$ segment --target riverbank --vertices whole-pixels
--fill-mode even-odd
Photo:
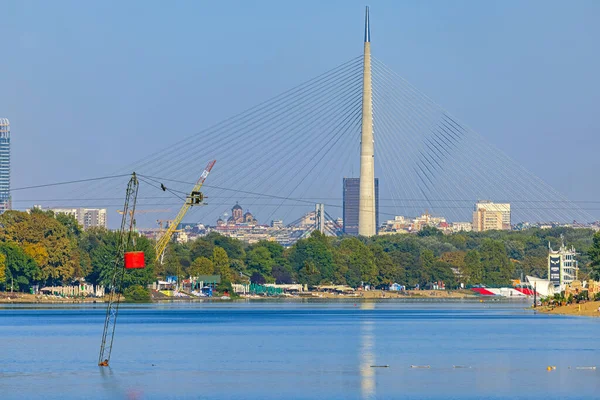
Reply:
[[[589,302],[577,304],[573,304],[551,308],[552,307],[545,306],[537,307],[535,311],[548,314],[566,315],[579,316],[600,317],[600,312],[598,311],[600,306],[600,301],[592,301],[594,302]]]
[[[473,298],[477,297],[472,291],[466,290],[419,290],[397,291],[369,290],[367,291],[360,291],[344,294],[332,292],[307,292],[301,293],[298,297],[308,298],[313,297],[331,299],[339,298],[374,299],[384,298],[391,299],[397,298],[401,299],[412,298]]]
[[[424,290],[402,291],[391,291],[371,290],[344,294],[328,292],[304,292],[297,295],[286,295],[281,297],[289,300],[313,298],[324,299],[416,299],[422,298],[433,299],[475,299],[478,297],[473,292],[466,290]],[[4,292],[0,294],[0,304],[9,304],[14,303],[25,304],[48,303],[104,303],[106,298],[75,297],[35,294],[12,292]],[[178,298],[170,297],[153,290],[151,294],[153,302],[172,301],[206,301],[208,298],[200,298],[190,297]],[[265,299],[265,296],[242,296],[242,298],[249,299]],[[211,298],[212,301],[218,298]]]
[[[79,297],[75,297],[48,295],[13,292],[2,292],[0,295],[0,304],[15,304],[13,303],[24,304],[49,303],[104,303],[104,298]]]

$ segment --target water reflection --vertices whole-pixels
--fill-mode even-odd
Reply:
[[[361,320],[360,325],[360,363],[361,385],[361,399],[374,399],[376,395],[375,369],[370,366],[375,365],[374,344],[374,324],[372,320],[366,318]],[[363,310],[370,310],[374,309],[374,303],[362,303],[360,308]]]
[[[101,384],[106,394],[109,394],[110,398],[133,400],[139,400],[143,398],[143,391],[133,387],[124,387],[117,374],[113,372],[112,368],[108,367],[99,367],[101,379]]]

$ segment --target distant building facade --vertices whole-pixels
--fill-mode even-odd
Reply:
[[[10,185],[10,128],[10,124],[8,118],[0,118],[0,213],[1,213],[12,208],[11,202]]]
[[[237,225],[241,224],[256,225],[257,221],[252,214],[248,210],[244,214],[242,207],[236,203],[232,208],[232,212],[231,216],[227,219],[227,225]],[[224,221],[222,219],[221,222],[217,221],[217,225],[220,226],[224,225]]]
[[[88,229],[92,227],[100,227],[107,228],[107,214],[106,209],[94,208],[53,208],[49,209],[56,214],[61,213],[69,215],[72,215],[83,228],[84,230]]]
[[[359,209],[360,178],[343,178],[343,233],[350,235],[358,235]],[[379,230],[379,183],[378,178],[375,178],[375,195],[376,229]]]
[[[555,285],[553,286],[561,287],[561,291],[567,285],[577,279],[578,265],[578,261],[574,258],[577,254],[575,248],[573,247],[568,248],[563,241],[559,249],[554,251],[549,244],[548,265],[548,279]]]
[[[451,223],[451,231],[454,232],[458,232],[462,231],[467,232],[472,231],[473,226],[471,222],[455,222]]]
[[[480,201],[475,204],[473,215],[473,223],[472,225],[473,231],[479,232],[491,230],[511,230],[511,209],[509,203],[496,203],[489,201]]]

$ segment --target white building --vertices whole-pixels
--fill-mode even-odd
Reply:
[[[454,232],[458,232],[462,231],[467,232],[472,231],[472,223],[470,222],[455,222],[451,223],[451,231]]]
[[[284,227],[283,220],[272,220],[271,223],[271,227],[280,229]]]
[[[93,227],[102,227],[107,228],[107,214],[106,209],[93,208],[53,208],[49,209],[56,214],[61,213],[69,215],[72,215],[83,228],[84,230]]]
[[[551,247],[549,243],[548,266],[548,278],[553,285],[558,287],[562,290],[569,284],[575,280],[577,280],[578,262],[575,258],[577,254],[574,247],[567,248],[563,241],[559,249],[555,251]]]

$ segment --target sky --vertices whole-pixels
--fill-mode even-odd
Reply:
[[[0,117],[10,118],[12,134],[12,188],[107,175],[130,163],[303,82],[362,53],[364,2],[351,0],[327,1],[84,1],[0,1],[0,49]],[[598,177],[600,137],[600,120],[596,116],[600,98],[600,55],[596,39],[600,36],[600,1],[513,0],[501,1],[455,0],[370,1],[372,54],[508,155],[573,200],[599,200]],[[45,193],[14,192],[15,208],[32,205],[22,201]]]

